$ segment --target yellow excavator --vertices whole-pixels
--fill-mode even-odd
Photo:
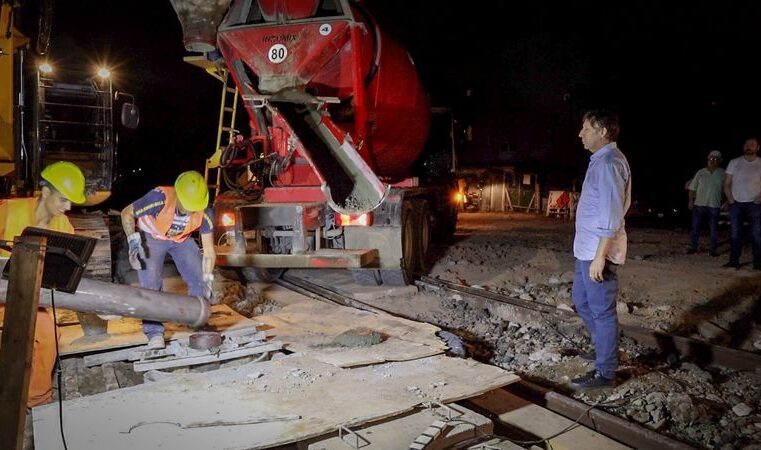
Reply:
[[[18,0],[0,0],[0,198],[32,195],[39,184],[39,173],[46,165],[58,161],[69,161],[78,165],[86,175],[88,192],[86,205],[91,212],[68,215],[77,231],[100,240],[88,267],[89,276],[104,279],[111,279],[111,248],[106,216],[92,209],[110,197],[116,169],[116,130],[118,126],[134,129],[138,125],[139,113],[131,95],[114,91],[109,71],[106,67],[90,68],[89,72],[52,67],[45,57],[49,40],[52,11],[50,0],[41,2],[39,26],[34,51],[30,40],[18,27],[22,6]],[[114,104],[118,99],[121,106],[119,123],[114,120]]]

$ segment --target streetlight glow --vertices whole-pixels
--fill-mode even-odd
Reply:
[[[104,79],[109,78],[111,74],[110,70],[104,67],[102,67],[98,69],[97,74],[100,77]]]
[[[51,65],[47,62],[42,62],[38,67],[39,71],[44,74],[48,74],[52,73],[53,69]]]

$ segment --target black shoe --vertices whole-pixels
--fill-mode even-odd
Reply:
[[[604,377],[600,372],[595,369],[586,374],[571,380],[572,386],[578,389],[583,390],[607,387],[614,387],[616,383],[614,379]]]
[[[686,250],[686,254],[690,255],[693,254],[694,254],[698,251],[695,249],[689,248]]]
[[[740,268],[740,264],[738,262],[734,262],[730,261],[722,266],[722,267],[727,268],[731,268],[738,269]]]
[[[595,351],[591,351],[587,352],[579,353],[578,356],[583,359],[587,361],[595,361],[596,357],[596,355]]]

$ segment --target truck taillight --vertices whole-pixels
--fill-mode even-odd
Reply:
[[[339,214],[337,217],[337,225],[342,226],[368,226],[372,225],[373,217],[371,213],[364,213],[362,214]]]
[[[232,227],[236,224],[235,214],[231,212],[226,212],[221,215],[221,220],[220,218],[221,224],[225,227]]]

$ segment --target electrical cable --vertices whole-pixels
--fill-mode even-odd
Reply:
[[[50,289],[51,297],[51,303],[53,314],[53,334],[55,342],[56,358],[57,367],[56,372],[57,372],[58,394],[58,409],[60,433],[64,450],[68,450],[64,431],[63,420],[62,393],[63,389],[62,380],[62,367],[58,342],[57,329],[57,316],[54,296],[55,288]]]

